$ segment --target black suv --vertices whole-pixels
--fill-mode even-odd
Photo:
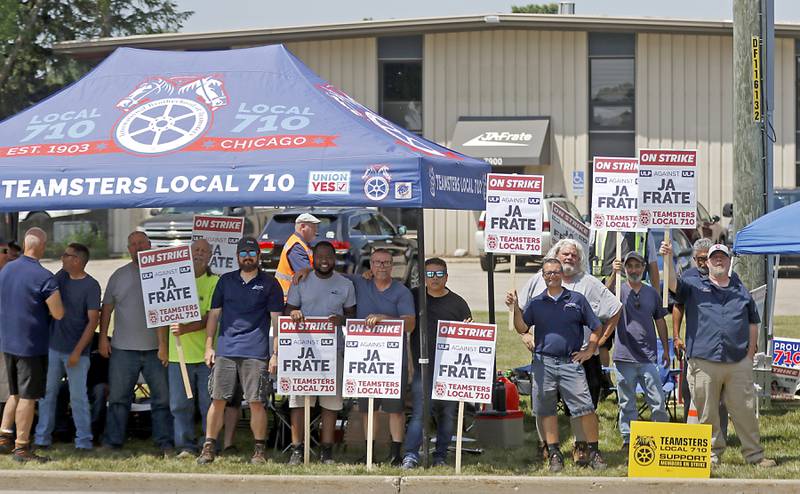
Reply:
[[[320,220],[317,239],[311,245],[321,240],[326,240],[332,243],[336,251],[336,270],[348,273],[361,273],[369,268],[369,258],[372,251],[382,247],[393,253],[393,277],[411,287],[419,286],[419,272],[416,260],[417,252],[417,240],[404,238],[406,227],[402,225],[396,227],[378,211],[364,208],[326,208],[324,209],[289,209],[275,214],[266,225],[259,239],[261,251],[261,264],[263,269],[273,272],[277,269],[282,249],[287,239],[294,231],[296,217],[303,213],[311,213]]]

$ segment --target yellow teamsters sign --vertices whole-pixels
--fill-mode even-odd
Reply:
[[[672,423],[660,423],[633,421],[631,425],[628,477],[664,477],[687,478],[710,478],[711,454],[711,425]]]

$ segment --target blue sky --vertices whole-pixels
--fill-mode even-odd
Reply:
[[[376,20],[383,19],[497,13],[508,13],[512,5],[523,5],[529,3],[548,3],[548,0],[537,1],[480,0],[407,0],[397,1],[375,0],[308,0],[294,2],[263,0],[176,0],[182,10],[194,10],[195,14],[185,25],[181,32],[220,31],[238,29],[278,27],[359,21],[368,16]],[[704,19],[732,19],[732,0],[575,0],[577,15],[642,16]],[[776,22],[800,22],[800,0],[775,0]]]

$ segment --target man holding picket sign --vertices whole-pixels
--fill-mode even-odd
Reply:
[[[325,318],[334,325],[336,334],[333,340],[336,356],[330,366],[336,368],[334,373],[336,384],[333,392],[319,392],[319,400],[322,411],[322,425],[320,461],[329,464],[334,463],[332,453],[337,413],[343,408],[342,391],[342,379],[344,347],[342,328],[346,318],[354,318],[356,314],[356,300],[355,289],[352,282],[334,270],[335,264],[335,249],[329,241],[321,241],[314,246],[313,251],[314,270],[301,281],[290,286],[285,312],[296,325],[301,325],[308,317]],[[303,412],[317,401],[317,396],[305,394],[305,401],[299,393],[291,393],[289,400],[291,416],[292,450],[289,465],[298,465],[308,458],[310,438],[304,437],[304,432],[311,418]],[[300,348],[301,359],[296,355],[285,355],[282,351],[278,353],[278,371],[279,383],[284,384],[282,372],[297,360],[314,359],[308,351],[314,348]],[[280,347],[283,347],[283,333],[279,333]]]

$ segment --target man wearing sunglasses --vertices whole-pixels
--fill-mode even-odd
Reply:
[[[197,464],[209,464],[215,460],[218,436],[223,424],[225,406],[234,393],[238,379],[242,387],[251,412],[250,423],[255,443],[254,452],[250,460],[251,464],[266,464],[265,443],[267,435],[267,417],[266,413],[267,391],[269,385],[268,362],[271,368],[276,364],[277,356],[270,357],[272,348],[277,348],[277,330],[272,341],[269,337],[271,324],[277,326],[277,319],[283,311],[283,291],[275,278],[259,269],[259,245],[253,237],[243,237],[237,245],[237,261],[240,269],[222,275],[216,285],[208,314],[206,328],[205,359],[207,365],[212,368],[209,384],[212,402],[207,415],[206,438],[200,455],[197,459]],[[215,349],[214,342],[218,326],[219,330]]]
[[[428,349],[428,359],[434,360],[436,349],[437,330],[439,321],[471,321],[471,311],[465,300],[447,287],[448,275],[446,262],[439,258],[431,258],[425,261],[425,280],[427,299],[426,325]],[[413,373],[411,389],[412,397],[412,414],[408,425],[404,446],[405,454],[402,464],[402,469],[413,469],[419,465],[419,450],[422,444],[423,434],[423,407],[424,401],[420,361],[420,340],[416,335],[410,339],[413,367]],[[457,401],[431,400],[431,416],[437,426],[437,441],[432,463],[433,467],[446,465],[448,449],[454,428],[454,420],[457,408]],[[429,373],[427,390],[431,389],[433,376]],[[417,293],[418,289],[413,289],[414,301],[418,300]]]
[[[669,350],[666,324],[664,318],[668,311],[662,306],[660,295],[653,287],[643,284],[642,280],[645,270],[645,259],[639,252],[631,251],[624,258],[624,268],[627,281],[622,284],[621,300],[623,305],[623,312],[615,331],[608,327],[602,338],[608,339],[614,331],[614,359],[617,381],[617,387],[620,411],[619,418],[619,430],[623,440],[622,452],[627,460],[630,434],[630,421],[638,419],[636,395],[637,383],[645,392],[645,399],[651,410],[651,421],[656,422],[667,422],[669,418],[659,369],[657,365],[657,354],[656,329],[662,344],[661,365],[666,368],[669,364]],[[620,263],[615,261],[611,278],[620,275]]]

